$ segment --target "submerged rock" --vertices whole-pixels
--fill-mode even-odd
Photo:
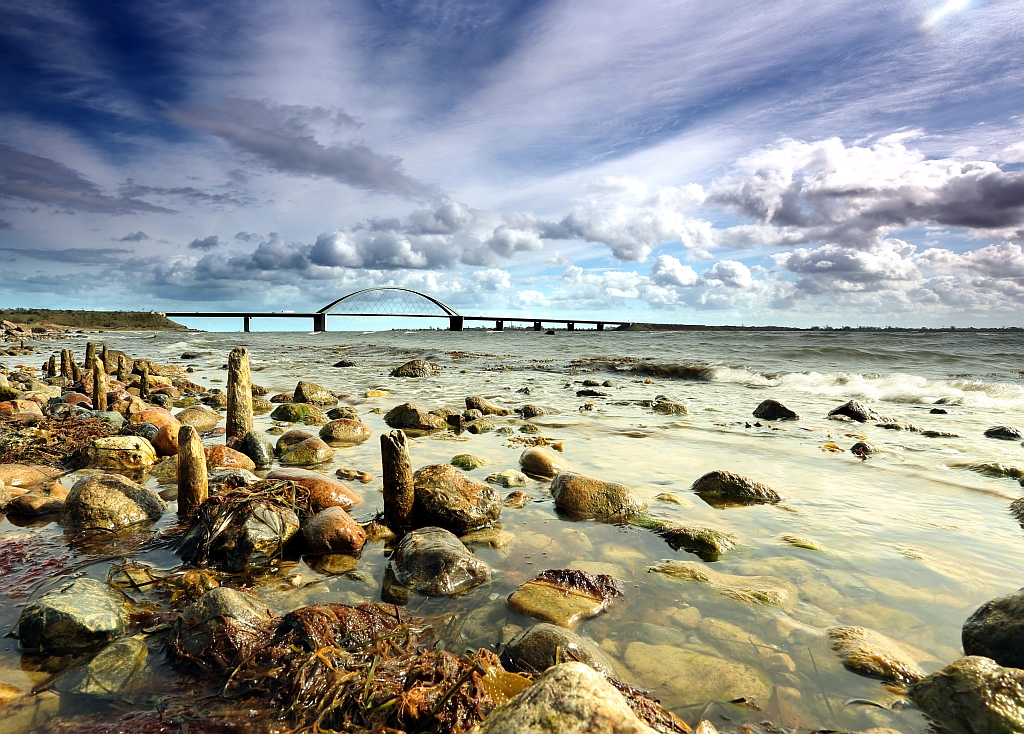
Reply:
[[[390,376],[393,377],[413,377],[411,378],[438,376],[441,372],[440,365],[417,359],[410,361],[391,371]]]
[[[492,415],[503,416],[512,415],[515,411],[498,406],[479,396],[470,396],[465,399],[467,409],[472,410],[478,410],[484,415]]]
[[[735,547],[735,540],[731,535],[709,527],[693,526],[685,526],[669,524],[661,526],[657,533],[675,550],[681,550],[696,554],[703,560],[711,562],[717,561],[720,556]]]
[[[744,664],[725,660],[719,657],[667,645],[653,645],[642,642],[631,642],[625,650],[625,663],[640,684],[657,690],[669,706],[697,704],[707,701],[729,701],[744,699],[748,702],[758,701],[766,703],[770,694],[769,684],[762,673]]]
[[[85,695],[114,700],[124,701],[132,699],[130,689],[140,678],[150,658],[150,652],[144,634],[113,641],[84,664],[76,666],[57,679],[54,689],[63,694]]]
[[[670,560],[648,567],[647,572],[663,574],[678,580],[698,583],[727,597],[749,604],[764,604],[790,608],[798,601],[797,586],[782,578],[767,576],[742,576],[712,571],[702,564],[694,562]]]
[[[865,459],[870,455],[875,454],[880,452],[880,449],[868,442],[864,441],[859,441],[851,447],[850,452],[863,459]]]
[[[504,488],[519,487],[527,486],[530,481],[526,474],[512,469],[508,469],[487,476],[485,481],[492,484],[496,484]]]
[[[530,419],[534,417],[546,415],[548,411],[541,407],[531,403],[532,404],[527,404],[516,410],[524,419]]]
[[[973,613],[964,624],[962,630],[962,643],[964,651],[967,655],[989,657],[1002,666],[1016,668],[1024,668],[1024,589],[987,601]]]
[[[316,436],[302,442],[291,448],[280,457],[280,464],[288,466],[309,466],[323,463],[333,458],[335,452],[326,442]]]
[[[503,664],[510,670],[532,673],[541,673],[560,662],[574,660],[584,663],[605,675],[614,676],[616,672],[613,664],[598,647],[569,630],[547,623],[540,623],[525,629],[505,644],[501,656]]]
[[[35,517],[50,514],[56,514],[61,512],[69,491],[62,485],[54,480],[45,484],[38,485],[27,493],[6,501],[0,500],[0,508],[8,515],[24,517]],[[0,481],[0,495],[6,494],[6,489]]]
[[[75,484],[65,499],[60,523],[68,528],[117,530],[140,523],[157,520],[167,508],[166,503],[153,491],[117,474],[98,474],[82,478]]]
[[[502,505],[500,495],[494,488],[465,476],[460,470],[450,464],[439,464],[422,467],[414,473],[415,496],[412,516],[415,524],[422,526],[439,526],[461,535],[488,525],[499,518]]]
[[[115,469],[129,471],[142,471],[157,462],[157,453],[150,441],[138,436],[109,436],[96,439],[84,449],[83,454],[88,466],[95,468]]]
[[[941,726],[954,734],[1010,734],[1024,731],[1024,670],[1002,667],[989,658],[968,655],[915,683],[909,690],[910,697],[921,710]]]
[[[590,574],[580,570],[564,569],[545,571],[523,584],[507,598],[507,606],[515,612],[571,629],[575,628],[581,621],[595,616],[608,607],[622,593],[611,576]]]
[[[272,420],[295,423],[300,422],[308,422],[312,425],[321,425],[327,422],[327,417],[315,404],[294,402],[279,404],[272,412],[270,416]]]
[[[526,491],[515,491],[510,493],[504,498],[503,506],[510,508],[522,508],[531,501],[531,497]]]
[[[471,471],[486,465],[488,460],[471,454],[460,454],[453,457],[450,462],[454,466],[464,471]]]
[[[317,513],[329,507],[337,506],[347,510],[363,501],[362,497],[343,482],[315,471],[298,468],[281,468],[272,471],[265,476],[267,480],[286,480],[296,482],[308,490],[310,497],[310,504],[313,512]]]
[[[225,672],[233,669],[268,642],[278,621],[269,606],[256,596],[225,587],[218,587],[208,591],[183,612],[176,626],[172,647],[177,656],[218,672]]]
[[[864,422],[880,420],[881,416],[873,410],[856,400],[851,400],[846,403],[833,409],[828,413],[828,417],[839,416],[843,416],[858,422]]]
[[[771,421],[786,420],[799,420],[800,416],[794,411],[790,409],[780,402],[773,399],[766,399],[759,404],[753,412],[753,416],[759,419]]]
[[[295,388],[293,395],[293,399],[294,403],[299,403],[325,405],[335,405],[338,400],[337,395],[331,391],[321,386],[311,382],[304,381],[300,381]]]
[[[102,582],[88,578],[79,578],[57,590],[48,592],[25,608],[18,623],[18,637],[23,648],[59,655],[85,653],[99,648],[124,634],[129,622],[128,599],[121,591]]]
[[[360,552],[366,541],[366,532],[343,508],[335,506],[323,510],[307,520],[302,529],[309,553],[317,555],[330,554],[354,554]]]
[[[732,506],[769,503],[774,504],[780,501],[782,497],[765,485],[737,474],[721,470],[715,470],[704,475],[693,483],[690,489],[709,505],[720,509]]]
[[[687,415],[689,411],[685,405],[663,395],[657,395],[651,405],[651,409],[656,413],[667,415]]]
[[[333,420],[322,427],[319,433],[320,438],[329,443],[336,445],[352,446],[362,443],[371,437],[372,431],[368,426],[357,420],[343,418]]]
[[[524,450],[519,459],[520,466],[527,475],[547,479],[553,478],[561,471],[570,469],[569,463],[561,456],[550,449],[538,446]]]
[[[444,417],[421,410],[411,403],[405,403],[391,409],[384,417],[385,423],[392,428],[411,429],[415,430],[428,431],[447,428],[448,424]]]
[[[996,426],[988,429],[984,432],[984,437],[1002,440],[1019,440],[1024,439],[1024,435],[1019,428],[1008,426]]]
[[[826,633],[833,649],[841,660],[845,668],[856,674],[902,684],[908,684],[920,680],[924,674],[907,652],[891,639],[873,630],[855,626],[840,626],[827,629]]]
[[[449,531],[438,527],[425,527],[407,533],[395,550],[389,563],[389,568],[398,583],[416,593],[426,596],[449,596],[463,593],[490,579],[490,569],[486,563],[472,555],[461,541]]]
[[[630,488],[623,484],[596,479],[570,471],[561,471],[551,483],[551,493],[557,507],[568,513],[581,518],[594,518],[602,520],[625,520],[647,508],[647,503],[634,494]]]

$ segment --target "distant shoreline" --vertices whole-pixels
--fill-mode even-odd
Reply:
[[[41,331],[33,332],[39,334],[49,333],[54,330],[115,331],[191,331],[191,329],[169,319],[161,313],[155,312],[35,309],[16,308],[0,309],[0,322],[6,322],[17,327],[28,329],[26,336],[31,336],[34,328]]]

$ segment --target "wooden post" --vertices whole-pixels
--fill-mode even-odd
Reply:
[[[143,362],[141,366],[140,383],[140,398],[147,399],[149,392],[149,366],[148,362]]]
[[[48,378],[52,378],[57,376],[56,358],[54,355],[51,355],[47,363],[46,370]]]
[[[413,473],[407,438],[402,430],[394,430],[389,433],[381,435],[381,447],[384,511],[385,520],[389,527],[397,531],[408,526],[411,520],[414,498],[414,490]]]
[[[252,384],[248,350],[244,347],[237,347],[230,352],[228,360],[227,395],[226,442],[231,443],[232,439],[241,439],[253,429]]]
[[[183,425],[178,433],[178,464],[177,473],[178,495],[178,516],[185,518],[190,518],[195,516],[200,506],[208,497],[208,478],[205,451],[198,432],[193,426]]]
[[[72,380],[76,383],[81,383],[82,379],[82,375],[81,370],[77,362],[75,362],[72,354],[71,368],[72,376]],[[71,355],[70,349],[68,354]]]
[[[86,346],[86,354],[83,366],[87,369],[91,368],[93,364],[93,361],[96,355],[95,342],[89,341]]]
[[[71,350],[61,350],[61,360],[60,375],[71,380],[73,371],[71,365],[73,358]]]
[[[123,355],[118,355],[117,372],[117,380],[127,385],[129,377],[129,372],[127,364],[127,358]]]
[[[92,397],[93,409],[103,411],[107,410],[107,394],[109,390],[109,383],[105,369],[101,359],[94,355],[92,364],[93,370],[93,393]]]
[[[109,351],[107,346],[104,342],[101,345],[101,356],[105,369],[109,370],[110,368],[107,366],[110,364],[109,359]]]

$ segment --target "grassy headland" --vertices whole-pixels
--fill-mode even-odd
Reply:
[[[186,327],[169,319],[161,313],[155,312],[63,310],[17,308],[19,309],[0,309],[0,319],[28,327],[37,326],[57,326],[71,329],[133,331],[187,331]]]

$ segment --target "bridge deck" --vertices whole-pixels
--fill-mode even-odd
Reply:
[[[573,319],[538,317],[470,316],[458,316],[415,314],[387,314],[393,318],[422,318],[449,319],[451,330],[462,330],[463,323],[467,321],[480,322],[495,322],[495,330],[501,330],[506,323],[526,323],[533,324],[535,330],[539,330],[543,324],[565,324],[571,330],[578,324],[593,325],[602,331],[605,326],[617,326],[628,325],[633,322],[586,319]],[[245,331],[249,331],[249,321],[254,318],[300,318],[313,319],[314,331],[327,331],[327,316],[350,317],[382,317],[382,314],[361,313],[343,314],[328,314],[321,312],[306,313],[292,312],[228,312],[224,311],[196,312],[175,311],[163,313],[170,318],[243,318]]]

